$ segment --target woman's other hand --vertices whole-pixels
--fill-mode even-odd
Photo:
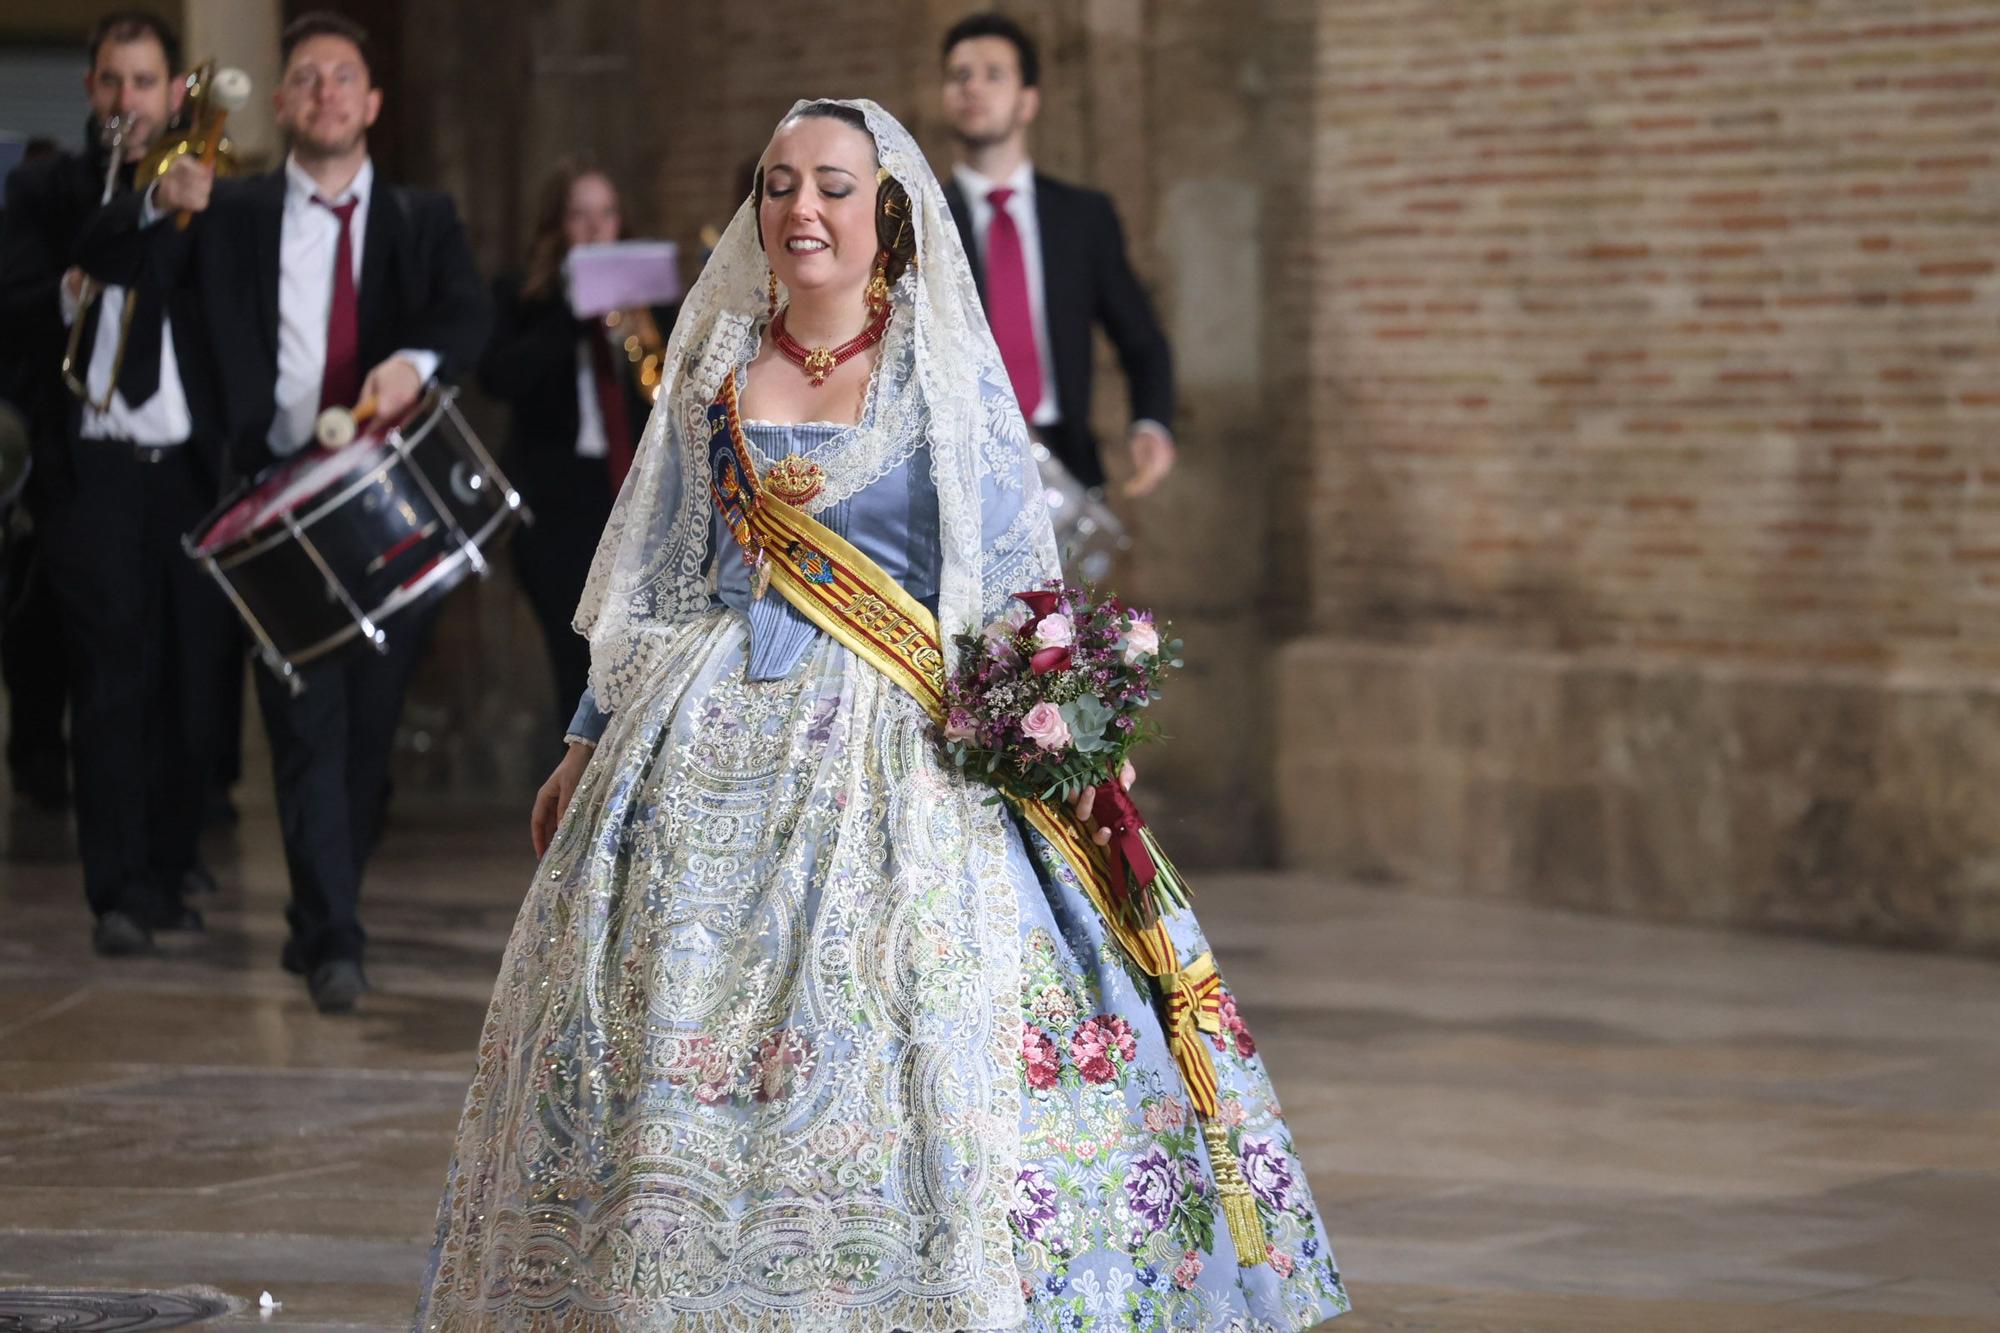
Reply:
[[[594,747],[581,741],[572,741],[565,756],[539,790],[535,798],[531,815],[531,836],[537,858],[544,856],[574,795]]]

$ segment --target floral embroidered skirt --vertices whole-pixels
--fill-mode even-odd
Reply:
[[[781,681],[747,681],[744,617],[722,609],[678,631],[653,682],[615,715],[525,900],[502,965],[446,1183],[416,1327],[428,1329],[673,1330],[1299,1330],[1348,1308],[1335,1260],[1253,1041],[1225,990],[1214,1055],[1227,1143],[1254,1196],[1268,1251],[1243,1267],[1225,1223],[1204,1136],[1194,1119],[1143,978],[1127,964],[1065,866],[945,762],[915,702],[829,639]],[[1170,924],[1186,957],[1207,947],[1185,913]]]

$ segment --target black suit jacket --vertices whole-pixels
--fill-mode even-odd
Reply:
[[[561,296],[539,299],[523,298],[518,277],[506,277],[494,284],[494,333],[478,365],[480,386],[511,409],[512,429],[509,473],[542,528],[551,525],[591,528],[589,539],[593,547],[613,499],[607,460],[578,457],[574,448],[580,426],[577,390],[577,348],[584,331]],[[636,377],[626,376],[626,408],[635,446],[652,407],[638,392]],[[677,307],[662,307],[652,311],[663,336],[670,333]]]
[[[1035,174],[1036,209],[1043,263],[1044,303],[1060,421],[1050,434],[1049,445],[1084,485],[1100,485],[1105,477],[1096,442],[1089,429],[1093,366],[1091,323],[1102,323],[1114,346],[1130,390],[1132,419],[1151,418],[1172,430],[1174,393],[1171,351],[1128,259],[1123,234],[1112,203],[1106,194]],[[946,198],[983,296],[985,285],[984,257],[975,243],[970,210],[956,178],[946,180]]]
[[[61,364],[69,333],[61,317],[60,284],[66,270],[80,263],[82,236],[98,209],[103,190],[105,158],[96,150],[88,155],[65,153],[18,167],[7,178],[5,213],[0,232],[0,393],[16,404],[31,423],[36,488],[44,499],[59,499],[74,492],[71,444],[81,421],[81,403],[62,385]],[[221,442],[214,418],[212,389],[202,357],[189,355],[189,348],[198,345],[199,312],[190,294],[169,293],[166,307],[173,324],[182,380],[194,426],[192,444],[212,485],[221,480]],[[79,345],[87,356],[94,343],[99,303],[87,310]]]
[[[251,475],[274,460],[266,442],[276,409],[280,240],[287,179],[282,167],[253,177],[216,181],[209,207],[183,232],[167,221],[141,228],[141,196],[123,196],[99,212],[86,229],[79,251],[86,270],[115,282],[142,276],[194,294],[215,384],[219,427],[235,469]],[[491,307],[452,202],[444,193],[387,184],[377,177],[369,197],[358,297],[359,349],[364,372],[402,348],[437,351],[439,379],[450,380],[474,364],[490,325]]]

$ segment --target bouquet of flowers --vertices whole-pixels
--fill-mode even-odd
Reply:
[[[1133,805],[1119,777],[1133,747],[1161,736],[1158,724],[1145,715],[1168,671],[1181,667],[1181,644],[1150,614],[1057,580],[1038,589],[1014,594],[1020,605],[975,633],[958,634],[959,667],[946,683],[944,736],[949,754],[961,770],[1019,801],[1070,803],[1094,789],[1092,814],[1112,838],[1105,852],[1117,907],[1144,929],[1164,910],[1187,904],[1186,885]]]

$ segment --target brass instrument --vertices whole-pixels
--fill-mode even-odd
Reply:
[[[115,367],[104,401],[90,401],[88,386],[80,370],[81,337],[90,308],[102,295],[103,286],[85,274],[81,286],[76,314],[71,324],[61,368],[63,383],[71,393],[100,412],[106,410],[117,379]],[[100,126],[100,146],[106,151],[107,161],[99,207],[108,203],[116,191],[119,167],[122,163],[126,124],[121,116],[112,113]],[[127,302],[119,334],[120,361],[132,314],[132,304]]]
[[[193,155],[227,175],[235,169],[234,151],[224,133],[228,115],[248,102],[253,86],[248,74],[232,66],[217,70],[212,59],[201,64],[185,76],[186,93],[181,115],[143,161],[135,178],[135,188],[143,189],[163,175],[179,157]],[[176,226],[185,230],[192,215],[183,210],[176,215]]]
[[[186,95],[181,110],[137,168],[133,188],[143,190],[159,179],[178,158],[192,154],[225,174],[235,169],[234,154],[224,132],[228,114],[246,104],[253,88],[248,75],[236,68],[216,69],[213,60],[203,62],[185,76]],[[86,278],[77,316],[72,325],[62,367],[64,385],[96,411],[107,411],[121,374],[135,303],[125,302],[105,395],[100,401],[90,398],[80,342],[89,307],[102,296],[103,284]],[[105,142],[110,154],[101,205],[108,203],[115,192],[125,133],[124,123],[115,116],[105,123]],[[176,215],[175,225],[184,229],[192,216],[184,210]]]
[[[623,329],[622,348],[628,362],[632,365],[641,398],[650,406],[656,399],[661,388],[665,340],[650,309],[642,305],[620,310],[614,310],[603,316],[604,325],[614,336]]]

